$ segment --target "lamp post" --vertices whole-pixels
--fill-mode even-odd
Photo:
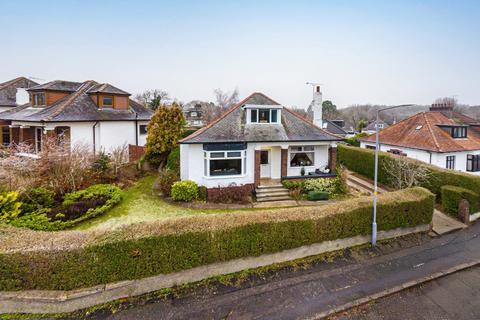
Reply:
[[[374,176],[373,209],[372,235],[372,240],[371,242],[374,247],[376,245],[377,235],[377,225],[376,221],[377,211],[377,193],[378,186],[377,188],[378,182],[378,164],[379,142],[379,113],[383,111],[399,108],[412,106],[415,104],[406,104],[402,105],[398,105],[377,110],[376,114],[375,127],[375,133],[376,137],[375,138],[376,142],[375,153]]]

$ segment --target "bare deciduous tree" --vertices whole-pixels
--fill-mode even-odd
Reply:
[[[223,110],[225,110],[231,107],[236,104],[239,100],[238,99],[239,94],[238,89],[236,89],[232,92],[225,92],[220,89],[215,89],[214,92],[216,104],[219,107]]]
[[[116,147],[111,150],[110,155],[111,163],[114,177],[117,177],[120,169],[124,166],[128,164],[128,148],[127,144],[122,144],[124,145],[118,146]]]
[[[163,90],[157,89],[153,89],[155,90],[147,90],[139,94],[135,94],[134,100],[135,100],[143,105],[148,108],[155,110],[159,107],[161,103],[166,103],[171,100],[171,99],[168,92]]]
[[[383,162],[383,167],[388,174],[388,178],[396,189],[402,189],[421,185],[429,179],[430,171],[427,166],[418,161],[413,160],[405,157],[392,155],[389,159]]]

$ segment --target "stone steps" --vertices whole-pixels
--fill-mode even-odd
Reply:
[[[280,184],[273,185],[261,185],[256,188],[256,196],[257,202],[265,202],[282,201],[291,200],[289,194],[289,190],[285,188]]]

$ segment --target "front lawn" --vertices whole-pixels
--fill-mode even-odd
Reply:
[[[192,215],[233,212],[232,210],[224,209],[197,209],[185,208],[167,203],[159,196],[153,193],[152,188],[155,176],[147,176],[140,179],[136,184],[125,191],[123,195],[123,201],[119,204],[103,215],[86,221],[75,228],[80,230],[91,229],[110,229],[125,225],[142,222],[146,222],[158,220],[166,218]]]

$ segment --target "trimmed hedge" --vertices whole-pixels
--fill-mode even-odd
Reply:
[[[430,170],[429,178],[427,182],[422,186],[428,189],[437,196],[437,201],[441,201],[441,187],[447,185],[458,186],[476,192],[480,189],[480,176],[473,175],[456,171],[444,169],[421,162]],[[338,145],[337,150],[338,161],[350,170],[372,179],[374,178],[374,150],[347,146],[345,145]],[[392,159],[392,156],[385,152],[379,152],[378,179],[379,183],[389,186],[393,186],[387,177],[389,177],[384,168],[384,163]],[[417,160],[410,159],[412,162]]]
[[[371,234],[372,197],[361,197],[321,207],[305,207],[243,212],[232,214],[202,215],[163,220],[154,223],[132,225],[117,231],[105,231],[106,234],[69,232],[43,234],[36,232],[12,229],[0,234],[0,290],[40,289],[45,290],[67,290],[125,280],[136,279],[184,270],[198,266],[240,258],[272,253],[325,241]],[[413,188],[380,195],[378,199],[378,230],[412,227],[431,223],[434,206],[434,195],[424,188]],[[22,243],[17,242],[12,232],[21,235]]]
[[[441,186],[442,202],[442,207],[444,208],[445,212],[454,217],[458,217],[458,209],[460,201],[463,199],[467,200],[470,206],[470,214],[478,212],[479,198],[479,194],[467,189],[461,187],[453,186]]]

